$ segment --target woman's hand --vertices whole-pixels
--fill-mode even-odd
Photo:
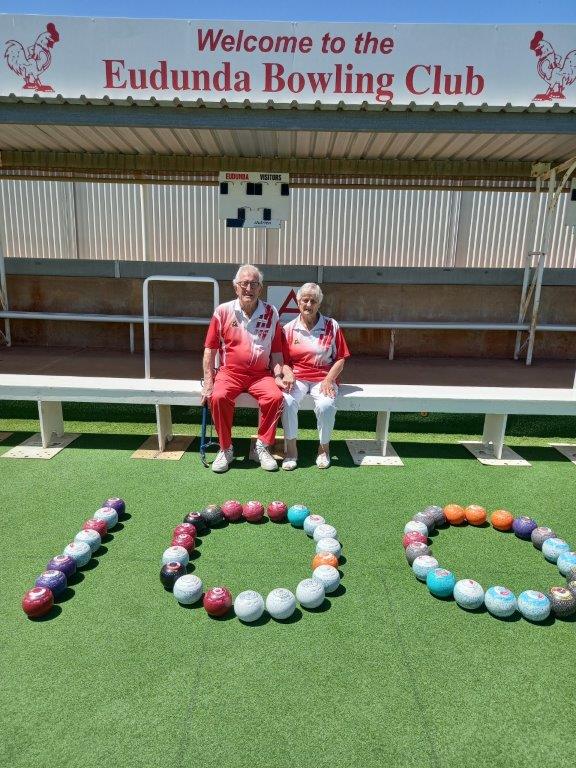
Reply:
[[[336,395],[336,391],[333,380],[327,377],[320,384],[320,391],[325,395],[334,399]]]

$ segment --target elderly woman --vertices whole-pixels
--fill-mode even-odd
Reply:
[[[286,453],[281,467],[286,470],[294,470],[297,465],[297,449],[296,445],[299,403],[306,394],[310,394],[314,400],[319,436],[319,445],[316,463],[318,468],[324,469],[330,466],[329,444],[335,421],[336,409],[335,401],[338,391],[337,379],[343,369],[345,360],[350,354],[342,332],[335,320],[322,315],[319,311],[323,296],[321,289],[316,283],[306,283],[297,290],[297,302],[300,314],[297,318],[286,325],[283,330],[283,348],[284,362],[291,366],[294,374],[294,382],[284,394],[284,407],[282,421],[284,430]]]

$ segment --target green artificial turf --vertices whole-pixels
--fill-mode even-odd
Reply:
[[[332,468],[322,473],[313,465],[315,442],[301,442],[301,466],[296,472],[267,474],[245,459],[248,439],[236,439],[238,459],[229,473],[219,477],[201,466],[195,446],[179,461],[135,461],[129,456],[155,428],[144,411],[138,424],[93,422],[93,409],[69,411],[67,428],[85,433],[51,461],[0,459],[2,498],[2,652],[0,656],[1,766],[36,768],[48,766],[165,766],[347,766],[567,766],[573,764],[573,694],[575,682],[576,621],[555,619],[536,626],[518,617],[501,622],[483,611],[467,613],[450,601],[434,599],[407,566],[401,544],[404,523],[417,511],[431,503],[477,503],[531,516],[576,543],[576,467],[546,445],[549,434],[566,439],[568,420],[541,422],[540,437],[525,434],[508,440],[533,466],[529,468],[492,468],[481,465],[454,442],[474,421],[429,418],[433,434],[419,433],[417,417],[397,421],[393,442],[406,466],[354,468],[341,437],[355,436],[340,419]],[[338,528],[344,547],[342,590],[317,611],[300,610],[287,624],[268,619],[247,627],[234,618],[210,619],[200,607],[181,608],[159,583],[160,558],[174,527],[188,511],[230,498],[303,502]],[[270,523],[230,525],[204,536],[192,565],[207,587],[225,583],[235,594],[248,587],[266,593],[278,585],[295,590],[298,581],[309,576],[314,545],[302,530]],[[443,529],[432,537],[432,553],[459,577],[475,578],[485,586],[502,583],[517,592],[530,588],[543,590],[565,581],[531,544],[492,529],[467,527]],[[47,620],[31,622],[20,609],[20,599],[53,554],[57,554],[109,494],[126,498],[128,515]],[[17,430],[0,448],[0,455],[35,428],[34,413],[15,406],[0,419],[0,431]],[[196,413],[184,411],[175,421],[197,433]],[[235,435],[253,432],[248,417]],[[374,425],[365,419],[366,436]]]

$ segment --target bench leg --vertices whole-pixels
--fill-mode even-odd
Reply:
[[[484,428],[482,438],[482,442],[487,450],[492,449],[495,458],[501,459],[504,443],[507,418],[507,414],[485,414]]]
[[[377,412],[376,433],[376,440],[380,441],[381,445],[381,452],[382,456],[386,456],[388,443],[388,435],[390,416],[390,412]]]
[[[60,402],[48,401],[38,401],[38,406],[42,447],[46,448],[50,446],[53,436],[60,437],[64,434],[64,428],[62,410],[62,405]]]
[[[171,413],[171,409],[170,405],[156,405],[156,414],[159,451],[164,452],[167,442],[171,441],[173,437],[173,433]]]

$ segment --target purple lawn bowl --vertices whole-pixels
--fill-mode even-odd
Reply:
[[[46,570],[57,570],[62,572],[68,580],[75,573],[77,568],[76,561],[72,557],[65,555],[58,555],[51,559],[46,566]]]
[[[65,574],[59,570],[46,570],[36,579],[35,586],[50,589],[55,597],[61,594],[67,587],[67,580]]]
[[[521,516],[514,519],[512,528],[516,536],[521,539],[530,541],[532,532],[538,527],[538,523],[531,518],[526,516]]]

